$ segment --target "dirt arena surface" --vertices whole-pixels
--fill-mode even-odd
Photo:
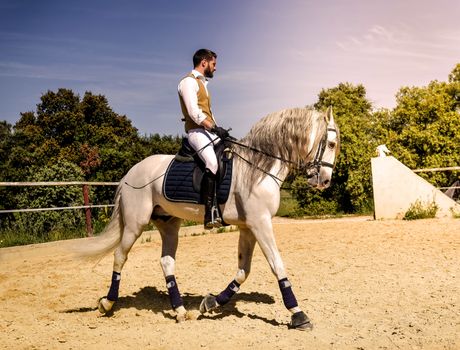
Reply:
[[[97,299],[107,293],[112,272],[112,255],[107,256],[98,262],[75,260],[67,250],[72,241],[0,249],[0,348],[11,349],[268,349],[460,349],[460,219],[434,219],[413,221],[377,221],[361,218],[302,221],[275,219],[274,227],[279,247],[299,304],[312,320],[315,328],[311,331],[288,330],[290,315],[283,305],[277,282],[259,248],[255,250],[251,275],[234,299],[220,313],[177,324],[171,311],[159,262],[161,243],[157,233],[145,233],[132,250],[122,275],[119,300],[110,316],[100,316],[96,306]],[[197,310],[202,297],[209,292],[218,293],[233,279],[236,269],[238,232],[195,235],[189,230],[182,236],[178,250],[176,275],[187,309]]]

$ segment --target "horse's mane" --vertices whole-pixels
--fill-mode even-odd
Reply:
[[[308,161],[312,159],[320,141],[322,136],[326,130],[327,124],[324,114],[310,108],[294,108],[272,113],[263,118],[253,126],[247,135],[240,141],[241,143],[264,152],[290,161],[297,165],[302,161]],[[244,154],[244,159],[262,169],[269,172],[278,160],[261,153],[242,148],[240,152]],[[253,180],[260,178],[265,174],[249,166],[251,173],[249,177]],[[312,144],[310,139],[312,132],[316,127],[315,139]]]

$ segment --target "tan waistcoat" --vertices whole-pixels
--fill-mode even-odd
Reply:
[[[191,73],[183,78],[191,77],[195,79],[198,83],[199,89],[197,94],[198,106],[206,116],[206,119],[214,125],[216,124],[211,109],[211,97],[206,93],[206,89],[201,79],[197,78]],[[191,129],[200,128],[204,128],[203,126],[196,124],[193,120],[189,115],[187,109],[183,100],[182,96],[179,94],[180,103],[183,116],[182,120],[185,121],[185,131],[187,132]]]

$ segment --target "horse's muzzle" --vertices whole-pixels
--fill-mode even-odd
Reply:
[[[312,187],[319,190],[323,190],[329,187],[331,183],[330,179],[328,178],[326,178],[322,179],[319,174],[316,174],[316,176],[313,176],[308,179],[307,183]]]

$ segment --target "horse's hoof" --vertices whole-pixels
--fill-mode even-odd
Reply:
[[[182,305],[175,309],[176,315],[176,322],[181,323],[179,322],[183,322],[187,320],[187,311],[183,305]]]
[[[198,310],[191,310],[193,311],[188,310],[185,316],[186,316],[186,320],[197,320],[199,315],[197,311]]]
[[[302,311],[301,311],[294,313],[291,318],[291,321],[290,328],[301,330],[310,330],[314,327],[313,326],[306,314]]]
[[[99,299],[98,304],[98,309],[101,314],[105,314],[109,312],[112,309],[114,302],[107,299],[107,297],[103,297]]]
[[[203,314],[207,312],[211,311],[215,309],[219,306],[214,295],[210,294],[209,294],[205,296],[200,305],[200,313]]]
[[[183,322],[187,320],[187,314],[185,313],[181,313],[176,315],[176,322],[179,323]]]
[[[179,323],[185,322],[188,321],[197,320],[198,316],[199,315],[197,311],[193,312],[194,311],[188,311],[188,310],[182,313],[177,313],[176,316],[176,322]]]

